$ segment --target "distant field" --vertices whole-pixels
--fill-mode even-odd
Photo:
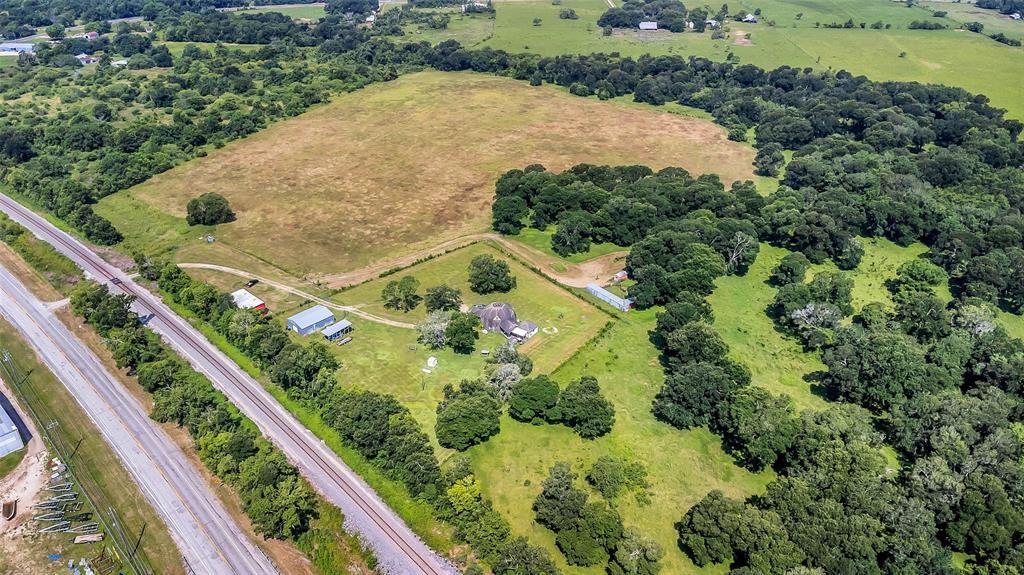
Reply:
[[[228,198],[239,220],[216,228],[218,241],[296,275],[315,275],[349,270],[488,227],[494,180],[506,170],[539,162],[556,171],[580,162],[619,164],[641,163],[657,168],[677,164],[695,173],[716,172],[727,182],[751,178],[753,148],[726,140],[724,130],[710,122],[642,107],[580,98],[554,88],[535,88],[516,80],[469,73],[423,72],[342,96],[332,103],[276,125],[149,180],[140,186],[104,199],[97,207],[134,243],[149,251],[174,249],[199,242],[208,229],[186,227],[183,218],[187,201],[202,192],[215,190]]]
[[[323,6],[315,6],[289,5],[288,6],[266,7],[258,7],[253,9],[240,12],[246,14],[250,13],[271,12],[281,13],[294,19],[306,19],[315,21],[325,16],[325,10]]]
[[[949,30],[936,31],[910,30],[905,27],[913,20],[934,20],[956,29],[964,19],[959,10],[974,10],[971,5],[929,3],[928,9],[885,0],[742,0],[728,4],[731,11],[762,9],[762,23],[756,24],[729,23],[726,38],[712,41],[711,34],[619,31],[606,38],[595,22],[607,8],[605,0],[564,0],[559,7],[546,0],[499,0],[495,3],[497,14],[493,21],[482,16],[453,18],[447,31],[410,34],[410,40],[455,38],[470,46],[488,46],[516,52],[530,51],[545,55],[568,53],[616,52],[635,57],[646,53],[692,55],[722,60],[731,52],[739,61],[769,68],[785,65],[837,70],[844,69],[879,80],[912,80],[958,86],[989,96],[996,105],[1008,108],[1014,118],[1024,118],[1024,49],[1005,46],[978,34]],[[815,27],[815,23],[843,22],[852,18],[858,28],[835,30]],[[869,25],[877,20],[893,25],[891,30],[859,29],[860,21]],[[573,8],[580,17],[576,20],[562,20],[557,16],[562,8]],[[932,8],[948,10],[957,19],[931,17]],[[740,32],[751,34],[751,45],[736,45]],[[1017,30],[1024,30],[1024,23],[1010,21],[999,26],[1016,25]],[[993,25],[986,24],[986,33],[1001,31]],[[542,18],[541,26],[533,26],[533,18]],[[766,20],[775,20],[775,27],[768,27]]]
[[[12,67],[17,65],[18,58],[13,56],[9,56],[5,55],[6,56],[0,56],[0,68]]]
[[[948,12],[948,17],[959,22],[978,22],[984,25],[983,34],[1003,33],[1007,36],[1019,39],[1024,39],[1024,21],[1015,20],[994,10],[979,8],[973,3],[944,1],[925,1],[920,4],[932,10]]]

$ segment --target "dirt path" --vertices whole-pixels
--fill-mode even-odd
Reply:
[[[392,320],[374,315],[361,310],[357,307],[338,304],[286,284],[256,275],[246,271],[220,265],[200,263],[178,263],[179,267],[185,268],[213,270],[234,275],[241,277],[258,279],[260,282],[285,292],[290,293],[336,310],[343,311],[368,320],[396,327],[408,329],[416,329],[414,324]]]
[[[459,237],[404,256],[380,261],[358,270],[322,276],[318,279],[334,289],[356,284],[376,278],[386,271],[394,268],[410,266],[419,260],[438,255],[480,241],[492,241],[539,270],[561,284],[571,287],[583,287],[592,282],[601,283],[623,268],[624,264],[619,260],[625,257],[627,251],[616,252],[597,257],[580,264],[573,264],[553,257],[495,233],[479,233]]]

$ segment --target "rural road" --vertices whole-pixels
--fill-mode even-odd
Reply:
[[[347,528],[359,534],[375,553],[383,572],[411,575],[454,575],[457,570],[423,543],[361,478],[348,468],[338,455],[294,418],[261,384],[251,377],[185,320],[175,314],[159,298],[137,284],[126,274],[110,265],[79,241],[5,195],[0,194],[0,209],[35,235],[71,259],[93,279],[104,282],[116,279],[119,284],[110,286],[113,292],[120,291],[136,297],[133,309],[142,316],[148,318],[147,325],[159,334],[196,369],[207,376],[246,416],[253,420],[265,437],[279,447],[317,491],[345,513]]]
[[[333,309],[346,312],[371,321],[400,328],[415,329],[415,324],[398,321],[380,317],[361,310],[356,307],[338,304],[280,282],[251,273],[244,270],[214,264],[196,263],[179,263],[179,267],[189,269],[201,269],[217,271],[241,277],[258,279],[262,283],[291,294],[296,295]]]
[[[188,563],[197,573],[276,574],[277,570],[271,561],[249,540],[174,442],[147,415],[144,409],[86,346],[6,269],[0,267],[0,314],[16,327],[59,380],[64,384],[116,453],[147,499],[167,525],[172,536]]]

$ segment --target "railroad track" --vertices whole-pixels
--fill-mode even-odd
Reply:
[[[324,452],[327,448],[291,416],[254,380],[241,374],[240,369],[221,354],[210,349],[211,345],[179,316],[173,313],[157,298],[83,245],[10,198],[0,193],[0,207],[42,240],[47,242],[69,257],[97,280],[107,283],[113,288],[136,298],[136,305],[151,318],[146,323],[152,326],[155,320],[169,332],[162,335],[183,354],[260,427],[266,436],[291,458],[315,489],[351,517],[356,509],[365,516],[377,533],[363,533],[383,564],[395,563],[416,569],[402,573],[430,575],[450,575],[458,572],[453,567],[430,550],[395,516],[389,516],[383,502],[373,500],[368,487],[353,484],[356,476],[352,471],[342,472],[344,465],[336,455],[332,458]],[[380,536],[390,543],[391,550],[375,545]],[[340,501],[332,491],[332,487],[344,494],[351,502]],[[237,400],[242,397],[251,407],[248,411]],[[283,442],[279,436],[283,436],[291,445]]]

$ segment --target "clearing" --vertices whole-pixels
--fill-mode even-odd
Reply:
[[[230,245],[246,260],[262,260],[297,276],[335,273],[367,265],[382,258],[398,256],[488,228],[494,181],[504,171],[540,161],[556,172],[580,162],[685,167],[693,173],[717,172],[725,182],[752,178],[753,148],[727,140],[723,129],[709,122],[647,108],[580,98],[551,87],[535,88],[517,80],[470,73],[422,72],[340,96],[335,101],[219,149],[100,202],[96,210],[113,221],[129,240],[149,252],[192,247],[189,261],[205,261],[203,237],[211,228],[189,228],[183,221],[187,201],[201,192],[215,191],[228,198],[239,219],[216,229],[217,243]]]

